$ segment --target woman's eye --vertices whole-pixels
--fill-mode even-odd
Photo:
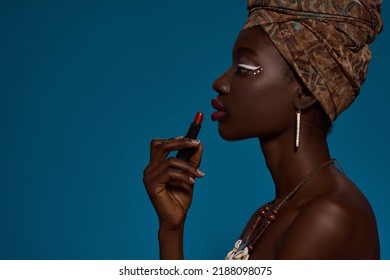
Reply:
[[[237,67],[237,73],[240,74],[251,74],[256,75],[262,71],[263,71],[263,67],[261,66],[255,66],[243,64],[238,64]]]
[[[249,68],[241,65],[237,65],[237,72],[240,74],[244,74],[248,72],[249,71],[251,70],[249,69],[247,69]]]
[[[249,71],[248,69],[243,67],[237,66],[237,71],[239,74],[243,74]]]

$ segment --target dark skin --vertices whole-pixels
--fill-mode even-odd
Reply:
[[[275,184],[275,205],[285,198],[303,179],[320,165],[330,159],[325,130],[319,131],[314,120],[325,117],[321,107],[313,96],[307,93],[261,27],[254,27],[240,32],[233,49],[233,62],[231,67],[213,83],[213,87],[219,94],[217,98],[226,110],[226,115],[218,120],[218,129],[222,138],[229,141],[257,137],[260,145]],[[379,241],[375,217],[369,203],[357,187],[341,172],[333,165],[329,165],[312,177],[280,211],[277,218],[255,245],[249,259],[379,259]],[[159,217],[160,225],[159,233],[160,259],[183,259],[183,231],[186,214],[191,204],[194,179],[204,175],[199,169],[202,153],[202,144],[188,139],[160,139],[152,141],[150,162],[144,173],[144,182],[149,195]],[[189,162],[167,157],[171,151],[187,147],[195,148],[196,151]],[[295,149],[296,113],[299,107],[301,111],[301,140],[299,148]],[[238,64],[250,65],[254,67],[262,65],[264,70],[256,76],[250,70],[244,69]],[[253,223],[251,218],[243,232]]]

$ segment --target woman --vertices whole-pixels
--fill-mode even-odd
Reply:
[[[381,1],[353,0],[304,1],[248,0],[249,17],[234,45],[232,66],[214,82],[213,87],[219,95],[211,101],[216,111],[211,118],[218,123],[219,133],[224,140],[238,140],[257,137],[275,185],[275,199],[259,208],[252,216],[234,247],[227,255],[226,259],[379,259],[379,241],[375,217],[368,201],[355,185],[334,165],[335,161],[331,159],[326,139],[333,122],[355,99],[365,78],[371,55],[368,45],[382,29],[380,14]],[[202,146],[199,141],[184,138],[154,139],[151,145],[151,160],[144,173],[144,184],[158,215],[160,223],[159,233],[160,259],[183,259],[183,231],[186,214],[190,206],[195,179],[205,176],[199,168],[202,155]],[[167,157],[170,151],[191,148],[195,151],[188,162]]]

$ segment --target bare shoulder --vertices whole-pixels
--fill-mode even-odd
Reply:
[[[279,248],[277,257],[281,259],[379,259],[379,243],[375,216],[368,201],[356,186],[345,177],[334,181],[332,186],[322,186],[326,191],[315,197],[300,207],[298,214],[285,233],[282,240]]]

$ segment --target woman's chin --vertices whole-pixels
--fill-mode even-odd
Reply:
[[[249,138],[247,137],[243,137],[243,135],[239,135],[239,134],[233,132],[233,131],[222,128],[224,127],[219,126],[218,129],[219,134],[221,137],[223,139],[227,141],[236,141],[241,140]]]

